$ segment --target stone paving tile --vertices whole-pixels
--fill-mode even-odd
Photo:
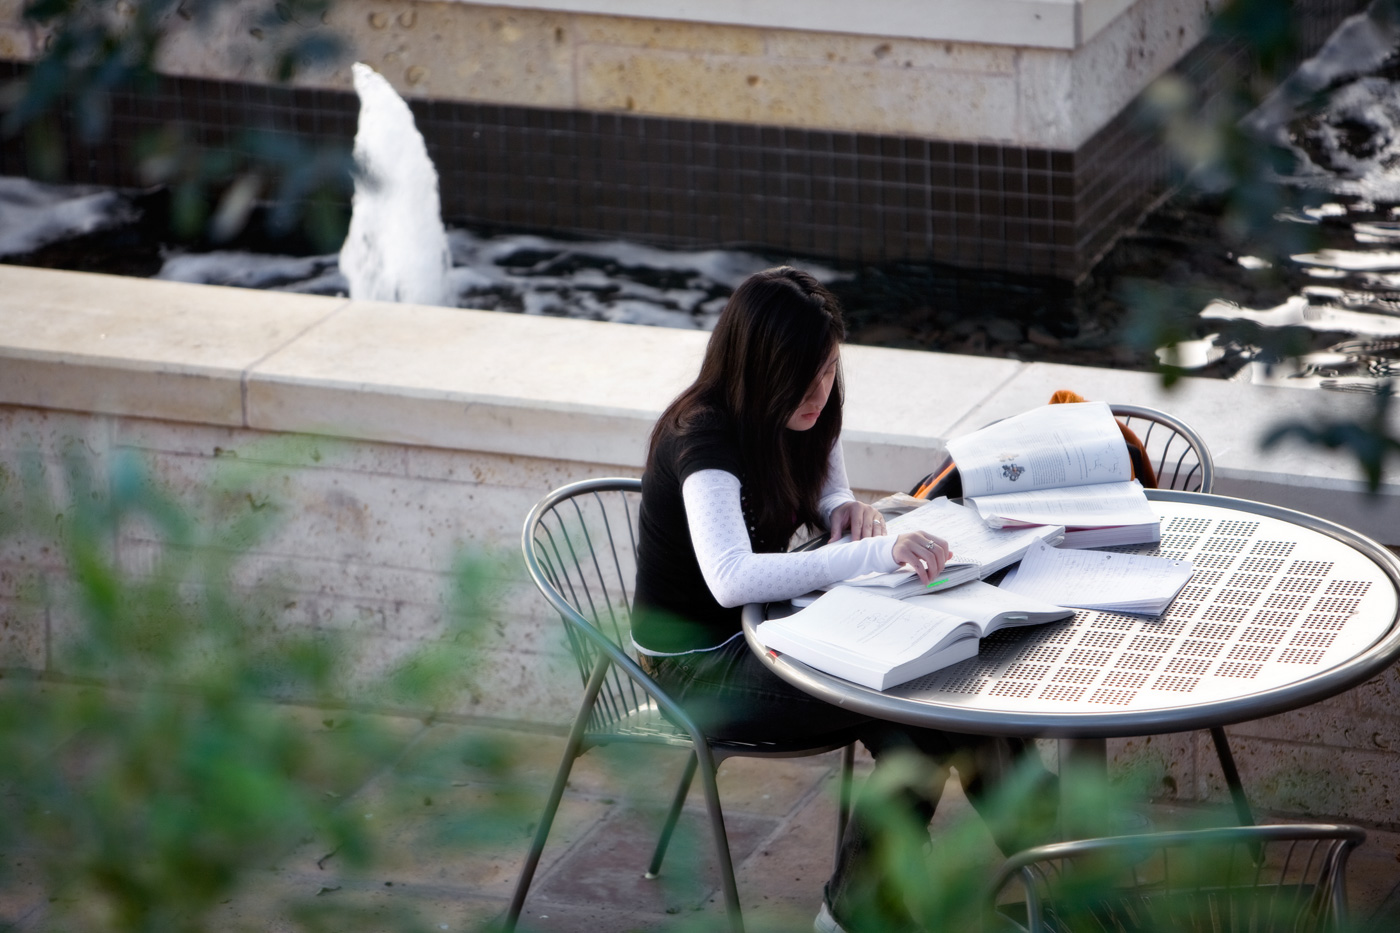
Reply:
[[[299,921],[308,916],[318,916],[326,929],[377,931],[412,930],[484,930],[491,920],[504,913],[505,905],[500,899],[483,897],[467,889],[399,883],[338,880],[328,885],[323,878],[291,872],[276,872],[259,881],[259,889],[231,901],[216,914],[209,928],[262,933],[300,933],[308,928]]]
[[[702,810],[688,808],[682,816],[657,879],[643,877],[660,834],[659,814],[620,808],[577,844],[548,874],[538,879],[530,894],[546,902],[573,905],[601,903],[652,913],[682,914],[705,902],[719,886],[719,874],[707,818]],[[743,861],[775,828],[776,820],[731,811],[725,819],[731,857],[737,863]]]
[[[8,852],[0,856],[0,930],[22,929],[25,922],[42,913],[45,903],[45,889],[40,880],[39,871],[32,856],[17,852]]]
[[[362,813],[373,825],[374,862],[361,870],[329,857],[326,844],[308,843],[283,863],[289,868],[340,882],[373,880],[403,884],[451,886],[493,897],[510,897],[528,851],[540,812],[539,805],[524,813],[516,799],[500,806],[500,791],[466,786],[434,794],[429,806],[420,795],[395,800],[370,791],[351,802],[354,813]],[[540,877],[572,853],[577,842],[607,818],[617,807],[591,798],[566,797],[556,816],[539,865]]]
[[[1400,929],[1400,833],[1371,828],[1367,830],[1367,841],[1351,857],[1348,869],[1348,895],[1354,917],[1361,919],[1371,918],[1390,896],[1392,902],[1386,905],[1390,930]]]
[[[751,913],[760,916],[776,915],[803,918],[809,923],[819,907],[824,884],[831,870],[836,848],[837,781],[834,773],[816,786],[817,793],[809,795],[737,869],[742,906],[747,919]]]
[[[335,762],[335,769],[309,775],[313,786],[324,793],[345,797],[354,793],[377,773],[394,763],[425,728],[421,721],[412,717],[379,716],[291,705],[280,708],[285,715],[303,727],[307,743],[325,749],[325,754],[308,755],[309,760],[326,760]],[[346,768],[347,759],[355,763]],[[352,755],[346,755],[347,749],[356,752]]]
[[[645,913],[632,909],[612,907],[604,902],[565,907],[555,904],[527,901],[517,928],[521,933],[600,933],[604,931],[627,931],[631,933],[646,933],[663,930],[673,933],[692,927],[697,930],[724,930],[722,916],[698,909],[686,914]]]
[[[733,810],[781,816],[790,812],[830,776],[836,776],[840,767],[840,752],[831,752],[824,755],[790,759],[732,758],[719,768],[718,783],[722,804],[727,812]],[[698,805],[702,799],[698,782],[691,790],[691,800]],[[833,783],[832,795],[837,794]]]

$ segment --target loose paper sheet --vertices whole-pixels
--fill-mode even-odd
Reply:
[[[1013,575],[1009,575],[999,586],[1009,591],[1062,606],[1113,611],[1161,613],[1190,578],[1194,569],[1189,562],[1142,555],[1090,550],[1068,550],[1050,547],[1041,542],[1031,546]]]

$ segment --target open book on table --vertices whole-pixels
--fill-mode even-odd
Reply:
[[[1039,525],[995,529],[972,509],[952,502],[941,496],[914,510],[889,519],[886,526],[889,535],[894,536],[913,531],[921,531],[940,537],[949,542],[953,555],[937,579],[930,584],[924,585],[912,570],[904,569],[889,572],[867,574],[840,582],[826,589],[849,586],[878,590],[882,595],[902,598],[955,587],[970,581],[981,579],[1017,561],[1034,542],[1045,540],[1056,542],[1064,530],[1058,525]],[[813,593],[793,600],[794,606],[810,605],[819,594]]]
[[[1066,527],[1062,547],[1094,547],[1159,541],[1161,524],[1139,484],[1131,479],[1131,460],[1122,433],[1106,402],[1085,402],[1047,405],[998,422],[947,443],[948,451],[958,468],[965,500],[993,525],[1053,524]]]
[[[756,635],[767,648],[789,655],[811,667],[881,691],[977,655],[979,639],[1004,626],[1043,623],[1072,616],[1072,610],[1003,592],[988,584],[975,582],[956,590],[908,599],[893,599],[869,589],[842,586],[823,594],[809,606],[785,618],[766,621],[757,626]]]

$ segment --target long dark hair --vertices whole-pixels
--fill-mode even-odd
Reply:
[[[757,549],[782,550],[797,527],[823,524],[816,505],[827,473],[829,455],[841,432],[843,393],[839,369],[826,405],[813,427],[801,432],[785,428],[846,331],[837,298],[809,274],[786,266],[754,273],[735,290],[718,318],[696,381],[670,404],[652,432],[648,464],[662,436],[673,432],[684,442],[688,427],[707,414],[721,413],[733,427],[744,469],[745,508]]]

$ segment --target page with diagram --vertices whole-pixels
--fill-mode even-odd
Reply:
[[[1126,443],[1107,403],[1101,402],[1046,405],[1006,419],[947,442],[947,449],[958,468],[965,498],[1035,490],[1130,481],[1133,473]]]
[[[1120,427],[1106,402],[1045,405],[946,443],[960,473],[965,500],[993,527],[1051,524],[1064,526],[1063,546],[1074,548],[1159,541],[1160,524],[1141,486],[1132,479],[1131,459]]]

